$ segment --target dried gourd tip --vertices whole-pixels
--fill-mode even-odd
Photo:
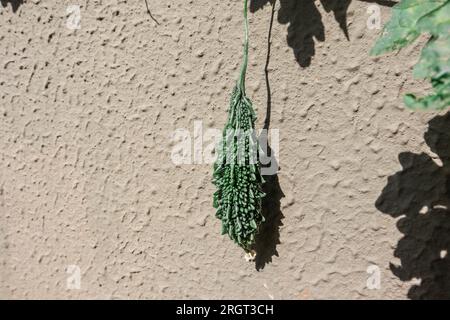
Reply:
[[[250,250],[245,253],[244,257],[247,262],[251,262],[255,260],[256,256],[256,251],[254,250]]]

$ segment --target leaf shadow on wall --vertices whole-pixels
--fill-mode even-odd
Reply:
[[[262,213],[266,221],[260,225],[260,229],[256,237],[255,248],[257,253],[255,261],[255,267],[258,271],[264,268],[266,264],[272,262],[272,256],[278,256],[277,245],[280,244],[280,228],[283,224],[281,220],[285,217],[281,211],[281,199],[284,195],[279,182],[278,173],[278,162],[268,142],[268,133],[270,128],[270,124],[272,105],[272,98],[269,75],[269,67],[271,51],[271,37],[275,11],[274,3],[272,3],[272,8],[268,34],[267,51],[265,69],[265,77],[267,97],[266,106],[266,114],[263,131],[259,139],[267,148],[265,158],[270,160],[266,167],[274,168],[274,174],[270,175],[264,175],[265,182],[263,185],[263,190],[266,194],[262,201]]]
[[[23,0],[0,0],[2,6],[5,7],[6,7],[8,3],[10,3],[13,11],[15,13],[18,9],[23,3]]]
[[[390,268],[394,275],[403,281],[410,281],[414,279],[420,279],[420,283],[412,286],[407,294],[409,299],[450,299],[450,258],[449,254],[450,244],[450,112],[443,116],[437,116],[430,121],[428,130],[424,136],[425,140],[431,151],[438,155],[443,166],[438,165],[430,156],[424,153],[418,154],[407,152],[399,154],[399,160],[403,169],[388,178],[388,183],[377,200],[375,205],[378,210],[395,218],[401,217],[397,223],[397,228],[404,236],[399,240],[393,255],[400,259],[400,266],[390,263]]]
[[[322,21],[322,16],[316,5],[315,0],[279,0],[280,5],[278,13],[278,21],[279,23],[288,25],[287,43],[292,49],[298,64],[302,67],[306,67],[310,66],[312,58],[315,54],[315,41],[325,42],[325,27]],[[347,12],[352,0],[320,0],[320,3],[326,12],[332,12],[337,23],[348,41],[350,40],[347,24]],[[252,0],[250,4],[250,11],[255,12],[269,3],[272,5],[276,4],[277,0]],[[378,0],[360,0],[364,2],[373,3],[391,7],[397,3],[396,1]]]

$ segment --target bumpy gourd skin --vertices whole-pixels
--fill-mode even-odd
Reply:
[[[258,142],[254,131],[256,118],[251,102],[245,95],[245,79],[248,62],[249,43],[248,38],[248,0],[244,0],[244,27],[245,32],[243,61],[239,79],[233,91],[228,112],[228,119],[223,132],[223,138],[218,150],[218,158],[214,165],[213,182],[218,189],[214,194],[214,206],[217,210],[216,215],[222,222],[222,234],[226,234],[247,252],[251,253],[260,224],[264,221],[261,211],[261,199],[264,195],[262,188],[263,179],[260,173],[259,159],[257,155],[258,147]]]
[[[253,130],[256,118],[252,105],[238,85],[234,89],[231,99],[228,120],[223,133],[223,138],[219,148],[218,157],[214,167],[213,182],[218,189],[214,194],[214,206],[217,210],[216,215],[222,222],[222,234],[228,234],[231,239],[246,251],[251,251],[259,226],[264,219],[261,213],[261,199],[264,195],[262,188],[263,179],[260,173],[260,168],[256,154],[258,143]]]

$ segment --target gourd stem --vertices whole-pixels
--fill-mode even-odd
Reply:
[[[241,95],[242,93],[245,97],[245,80],[248,62],[249,41],[248,36],[248,0],[244,0],[244,32],[245,30],[244,39],[244,54],[239,81],[239,87],[241,91]]]

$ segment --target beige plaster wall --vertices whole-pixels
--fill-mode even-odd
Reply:
[[[407,92],[425,93],[430,84],[413,80],[411,70],[418,57],[421,42],[399,53],[379,58],[369,57],[368,51],[381,31],[367,28],[369,1],[342,1],[347,8],[333,12],[333,1],[277,1],[273,25],[269,75],[272,98],[271,127],[280,131],[279,175],[271,180],[266,208],[270,218],[257,262],[245,262],[243,251],[220,233],[220,222],[214,216],[210,164],[175,165],[171,159],[173,131],[183,128],[194,134],[194,121],[202,121],[204,129],[221,127],[225,123],[228,98],[240,67],[242,34],[242,1],[181,0],[147,1],[157,24],[148,15],[144,1],[102,0],[27,0],[14,10],[10,1],[2,0],[0,15],[0,298],[169,298],[382,299],[427,298],[442,294],[442,277],[447,277],[448,256],[436,262],[444,240],[435,235],[448,225],[446,214],[429,212],[418,215],[423,206],[440,203],[444,176],[438,156],[429,147],[441,137],[432,133],[427,144],[424,137],[431,119],[434,132],[446,127],[450,119],[431,113],[414,113],[403,108],[402,95]],[[247,90],[258,112],[258,127],[262,127],[266,113],[266,83],[264,70],[271,10],[269,1],[253,1],[250,16],[251,43]],[[80,5],[81,21],[79,30],[68,28],[72,14],[65,11],[69,5]],[[368,289],[372,277],[366,270],[380,274],[380,289]],[[81,289],[69,288],[78,266],[81,274]],[[382,23],[387,21],[391,9],[380,4]],[[349,40],[339,24],[345,16]],[[396,276],[389,265],[404,265]],[[435,215],[444,220],[442,229],[436,225]],[[389,188],[382,194],[390,176]]]

